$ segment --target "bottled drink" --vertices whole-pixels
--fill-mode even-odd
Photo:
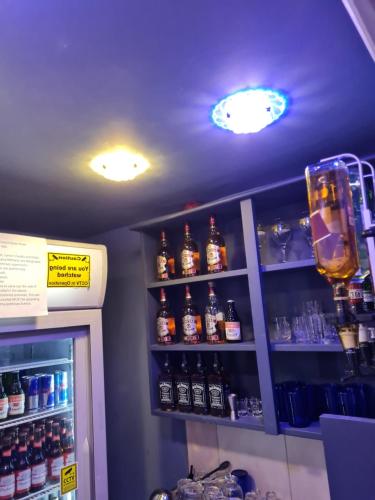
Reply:
[[[9,404],[9,416],[18,416],[24,414],[25,410],[25,395],[23,390],[21,384],[18,371],[14,371],[16,372],[12,372],[12,381],[10,385],[8,396]]]
[[[227,379],[220,361],[218,353],[214,353],[214,360],[212,372],[208,374],[208,389],[209,395],[210,415],[223,417],[228,415],[228,406],[227,397],[229,393],[229,385]]]
[[[7,418],[8,414],[9,406],[8,399],[8,395],[6,394],[2,379],[2,375],[0,373],[0,420],[3,420]]]
[[[19,435],[19,441],[17,453],[17,457],[14,468],[15,468],[15,494],[16,498],[21,497],[28,494],[30,490],[31,486],[31,467],[29,462],[27,444],[27,436],[24,432]]]
[[[209,289],[208,304],[205,310],[205,321],[207,341],[210,344],[221,344],[225,342],[225,329],[224,314],[221,308],[215,292],[214,286],[212,282],[209,282],[208,285]]]
[[[37,491],[41,489],[45,486],[46,482],[47,471],[45,455],[42,448],[41,436],[41,432],[39,428],[36,428],[34,432],[34,437],[32,445],[33,446],[30,463],[31,465],[31,491]]]
[[[11,436],[5,436],[2,441],[2,456],[0,464],[0,500],[10,500],[14,498],[15,490],[15,478],[14,467],[12,462],[11,453]]]
[[[63,450],[61,445],[60,430],[60,426],[58,422],[54,422],[52,426],[52,442],[49,451],[47,463],[48,463],[48,479],[51,481],[59,481],[60,477],[60,471],[64,464]]]
[[[182,322],[183,340],[185,344],[197,344],[201,342],[202,332],[202,326],[201,317],[198,313],[192,301],[192,298],[190,293],[190,289],[188,285],[186,285],[185,290],[185,302],[183,310],[182,318]]]
[[[64,464],[65,466],[74,463],[75,459],[74,437],[73,432],[73,423],[70,418],[66,423],[66,433],[62,441],[63,448]]]
[[[191,236],[190,227],[189,223],[185,223],[184,230],[184,240],[183,247],[181,253],[181,259],[182,277],[189,277],[198,275],[200,272],[200,254],[198,248],[198,246]]]
[[[190,370],[187,359],[186,353],[182,353],[182,360],[179,373],[177,373],[176,378],[177,407],[180,411],[187,412],[191,412],[192,410],[191,380],[190,375]]]
[[[375,327],[370,327],[368,328],[369,332],[369,342],[371,350],[372,356],[372,364],[374,364],[375,366]]]
[[[217,229],[214,216],[210,216],[209,221],[209,233],[207,242],[206,246],[207,266],[207,271],[210,273],[214,273],[223,271],[227,270],[227,258],[226,247],[224,239]]]
[[[363,281],[363,308],[365,312],[373,312],[375,308],[373,289],[373,286],[370,272],[367,272]]]
[[[175,320],[174,316],[170,310],[166,295],[164,288],[161,288],[160,293],[160,308],[157,314],[157,338],[159,343],[167,345],[174,343],[176,337],[176,333]]]
[[[225,331],[226,341],[229,343],[237,343],[242,342],[242,337],[241,324],[238,317],[234,304],[234,300],[227,300],[227,307],[225,315]]]
[[[45,424],[45,440],[44,444],[43,449],[46,455],[47,457],[48,455],[51,447],[52,441],[52,428],[53,420],[47,420]]]
[[[161,409],[165,411],[171,411],[175,409],[175,401],[174,378],[173,369],[170,362],[169,354],[166,352],[164,364],[162,370],[159,376],[158,384],[159,394],[159,404]]]
[[[362,314],[364,311],[364,303],[363,286],[363,282],[360,269],[350,281],[348,285],[349,304],[353,314]]]
[[[359,324],[358,333],[359,342],[359,346],[361,361],[364,366],[370,366],[372,363],[372,356],[370,342],[370,334],[368,328],[365,324]]]
[[[175,277],[175,259],[170,251],[168,242],[166,237],[166,233],[163,229],[160,236],[160,247],[157,256],[157,276],[158,280],[167,280],[171,279]]]
[[[191,377],[192,397],[193,411],[197,414],[207,414],[209,406],[208,405],[208,388],[206,370],[202,357],[202,353],[197,353],[197,361],[196,368],[194,372]]]

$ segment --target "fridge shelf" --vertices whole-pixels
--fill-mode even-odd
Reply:
[[[62,406],[44,410],[39,411],[35,413],[19,416],[21,417],[16,417],[0,422],[0,430],[23,424],[44,418],[50,417],[61,414],[69,412],[73,410],[73,405],[69,404],[71,405]]]
[[[59,494],[59,484],[53,483],[55,484],[48,484],[42,489],[36,492],[33,492],[27,495],[20,497],[20,500],[36,500],[44,498],[45,495],[55,493]]]
[[[73,360],[66,358],[60,358],[56,359],[46,360],[45,359],[29,361],[29,362],[9,364],[9,365],[0,366],[0,374],[3,373],[15,371],[39,368],[68,364],[72,364]]]

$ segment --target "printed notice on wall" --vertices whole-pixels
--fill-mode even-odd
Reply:
[[[0,318],[10,318],[47,315],[47,289],[46,285],[47,275],[47,244],[45,239],[33,237],[0,233]]]

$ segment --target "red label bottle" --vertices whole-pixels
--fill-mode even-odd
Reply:
[[[14,468],[15,468],[15,497],[18,498],[28,494],[30,490],[31,486],[31,467],[29,462],[27,444],[27,434],[21,433],[19,436],[19,441],[17,455]]]
[[[62,441],[63,445],[64,466],[69,465],[75,462],[74,436],[73,433],[73,424],[72,420],[66,420],[66,432],[64,437]]]
[[[37,491],[41,489],[45,486],[46,482],[46,477],[47,473],[46,466],[46,461],[44,453],[42,447],[41,434],[41,430],[38,428],[36,428],[34,434],[33,447],[31,457],[31,491]]]
[[[3,440],[2,458],[0,465],[0,500],[10,500],[14,498],[15,490],[15,478],[14,467],[12,461],[11,452],[12,454],[11,445],[11,436],[6,436]]]
[[[52,443],[49,451],[48,460],[48,479],[54,482],[59,481],[60,477],[60,470],[64,465],[63,450],[61,445],[60,434],[60,423],[55,422],[52,427]]]

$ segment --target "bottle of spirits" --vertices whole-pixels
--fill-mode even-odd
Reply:
[[[157,265],[157,279],[163,281],[175,278],[175,260],[169,248],[169,245],[166,236],[166,232],[162,229],[160,236],[160,247],[158,252],[156,261]]]
[[[4,386],[2,380],[2,376],[0,373],[0,420],[3,420],[7,418],[8,414],[9,407],[8,400],[8,395],[6,394]]]
[[[10,500],[14,498],[15,492],[15,478],[14,467],[12,462],[11,453],[11,436],[5,436],[2,441],[2,456],[0,464],[0,500]]]
[[[200,272],[200,255],[197,243],[193,240],[191,236],[190,225],[187,223],[185,223],[184,228],[184,240],[183,247],[181,253],[181,261],[182,277],[190,277],[198,275]]]
[[[375,308],[375,304],[373,290],[373,285],[370,272],[366,272],[363,282],[363,307],[364,311],[368,313],[370,312],[374,312]]]
[[[16,372],[12,372],[12,381],[10,385],[8,396],[9,406],[9,416],[16,416],[23,415],[25,411],[25,395],[21,385],[18,371],[14,371]]]
[[[218,353],[214,353],[214,359],[212,372],[208,374],[208,386],[209,398],[210,414],[214,416],[224,417],[229,414],[227,397],[229,393],[229,385],[227,379],[220,361]]]
[[[166,295],[164,288],[161,288],[160,293],[160,308],[157,314],[157,338],[158,342],[165,345],[169,345],[175,343],[176,333],[175,320],[174,316],[170,310]]]
[[[187,358],[186,353],[182,353],[182,360],[179,373],[176,376],[176,382],[177,404],[178,410],[184,412],[192,412],[192,404],[191,383],[190,370]]]
[[[208,285],[209,291],[208,300],[208,304],[205,310],[205,320],[207,343],[212,344],[221,344],[225,342],[225,328],[224,313],[221,307],[215,292],[214,286],[212,282],[209,282]]]
[[[207,268],[208,273],[214,273],[223,271],[227,270],[227,256],[226,247],[224,239],[217,229],[214,215],[209,217],[209,233],[207,242],[206,246]]]
[[[209,409],[208,400],[208,388],[206,370],[202,357],[202,353],[197,353],[197,361],[196,368],[194,372],[191,377],[192,397],[193,408],[193,412],[197,414],[207,414]]]
[[[226,341],[229,343],[237,343],[242,342],[242,337],[241,324],[239,320],[238,315],[235,308],[234,300],[227,300],[227,307],[225,315],[225,329]]]
[[[74,443],[73,424],[72,420],[68,419],[66,423],[66,432],[64,437],[62,440],[63,452],[64,462],[64,466],[69,465],[75,462],[75,448]]]
[[[165,359],[162,371],[159,376],[158,384],[159,396],[159,402],[160,408],[164,411],[171,411],[175,410],[175,386],[173,369],[170,362],[170,358],[168,353],[165,354]]]
[[[34,432],[34,437],[32,445],[33,446],[30,463],[31,463],[31,491],[37,491],[43,488],[46,483],[47,469],[45,456],[43,450],[42,451],[41,433],[39,428],[36,428]]]
[[[202,324],[201,317],[198,313],[194,304],[193,304],[189,286],[186,284],[185,291],[185,301],[182,316],[182,322],[183,340],[185,344],[197,344],[201,343],[202,335]]]
[[[372,355],[372,364],[375,365],[375,327],[368,327],[369,337],[369,342]]]
[[[348,285],[349,304],[352,312],[354,315],[359,314],[363,314],[364,310],[364,302],[363,283],[362,274],[359,269],[354,276],[350,281]]]
[[[58,422],[54,422],[52,428],[52,441],[47,461],[48,465],[48,480],[54,482],[59,481],[60,477],[60,471],[64,464],[63,450],[61,445],[60,430],[60,425]]]
[[[29,493],[31,486],[31,467],[29,461],[28,455],[27,440],[27,434],[22,432],[19,436],[19,441],[17,453],[17,458],[14,466],[15,470],[15,497],[18,498],[26,495]]]
[[[363,324],[359,324],[358,330],[359,344],[360,356],[361,360],[361,364],[367,367],[372,364],[372,355],[370,341],[370,334],[367,325]]]

